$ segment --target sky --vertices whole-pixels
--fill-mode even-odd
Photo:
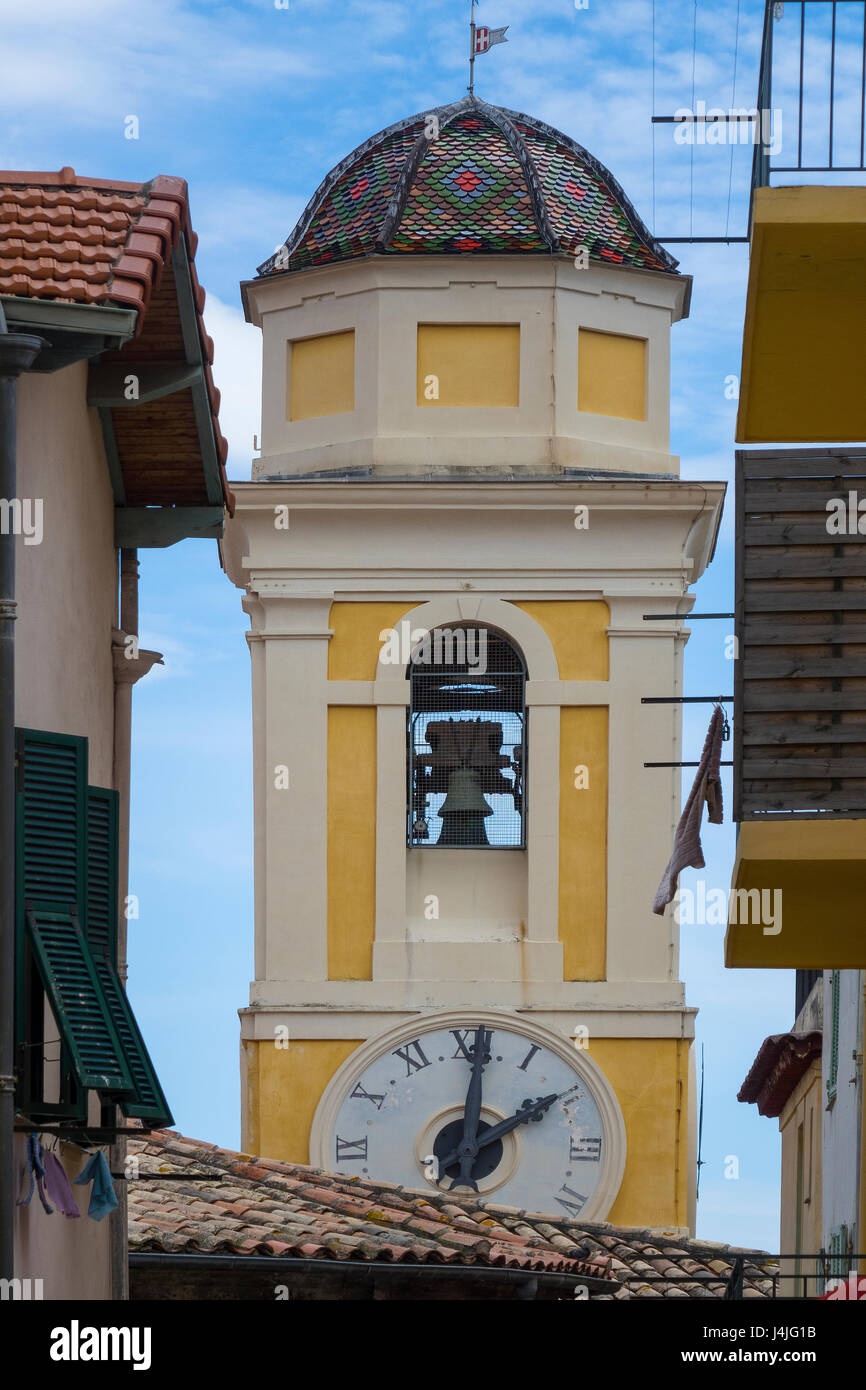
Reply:
[[[145,7],[116,0],[0,0],[3,64],[0,98],[0,167],[51,171],[71,164],[79,175],[143,181],[163,173],[189,182],[198,276],[207,293],[205,323],[215,342],[214,376],[222,393],[221,426],[230,443],[229,478],[248,479],[260,409],[260,333],[243,321],[238,286],[284,240],[325,173],[365,138],[399,118],[460,98],[467,82],[469,0],[149,0]],[[181,1132],[228,1147],[240,1146],[239,1009],[247,1002],[253,947],[252,814],[249,661],[239,594],[221,572],[213,542],[192,541],[141,554],[141,642],[163,653],[166,662],[136,687],[134,705],[131,892],[140,898],[140,918],[129,923],[129,993]],[[683,108],[753,106],[763,8],[757,0],[482,0],[477,22],[509,26],[508,41],[476,61],[477,92],[487,100],[537,116],[579,141],[610,168],[656,236],[743,236],[752,148],[677,144],[673,127],[650,122]],[[777,1251],[780,1147],[777,1125],[735,1099],[762,1039],[793,1025],[793,972],[724,970],[721,926],[683,926],[681,973],[697,1017],[697,1060],[705,1059],[703,1162],[697,1233],[705,1238]],[[736,245],[670,245],[694,283],[691,317],[672,331],[672,446],[686,479],[731,479],[744,301],[748,248]],[[731,622],[697,622],[685,656],[688,693],[730,695],[734,669],[724,650]],[[729,498],[714,562],[697,587],[696,613],[732,608],[732,506]],[[704,832],[707,869],[686,873],[681,884],[729,887],[735,828],[728,822]],[[684,707],[684,759],[699,757],[710,708]],[[799,23],[799,6],[786,4],[779,42]],[[819,28],[811,35],[816,68],[827,47]],[[790,149],[791,114],[783,109],[783,149]],[[807,133],[819,145],[824,137],[817,121]],[[730,769],[723,790],[730,811]]]

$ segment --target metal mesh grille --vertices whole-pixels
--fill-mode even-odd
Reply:
[[[466,848],[523,846],[525,838],[524,791],[526,760],[524,690],[525,669],[522,657],[504,637],[486,628],[465,623],[451,628],[434,628],[415,649],[408,671],[411,687],[408,733],[408,844]]]

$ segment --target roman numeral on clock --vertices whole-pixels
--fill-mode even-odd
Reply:
[[[346,1160],[352,1160],[367,1161],[367,1155],[368,1137],[356,1140],[345,1140],[336,1135],[336,1158],[338,1162]]]
[[[473,1053],[476,1030],[472,1029],[465,1029],[457,1030],[451,1029],[450,1031],[457,1045],[457,1051],[453,1054],[452,1059],[457,1059],[461,1056],[471,1063],[473,1059]],[[485,1030],[483,1035],[485,1039],[485,1051],[484,1062],[489,1062],[490,1058],[489,1049],[493,1032]]]
[[[377,1109],[381,1109],[385,1096],[377,1094],[369,1094],[359,1082],[355,1087],[351,1094],[351,1098],[356,1098],[368,1100],[375,1105]]]
[[[541,1050],[539,1046],[533,1044],[523,1061],[523,1062],[519,1064],[519,1069],[526,1070],[534,1055]]]
[[[569,1159],[573,1161],[599,1161],[601,1156],[601,1138],[582,1138],[576,1139],[570,1135],[569,1142],[570,1146]]]
[[[405,1047],[394,1050],[392,1054],[405,1062],[407,1067],[407,1077],[412,1075],[415,1071],[423,1069],[430,1065],[430,1060],[424,1054],[418,1039],[408,1043]]]
[[[577,1200],[571,1201],[566,1198],[561,1197],[557,1194],[554,1199],[576,1217],[579,1216],[581,1211],[587,1200],[586,1197],[563,1184],[559,1191],[570,1195],[568,1196]]]

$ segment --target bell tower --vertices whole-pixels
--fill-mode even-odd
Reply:
[[[262,448],[249,483],[239,483],[223,556],[249,616],[255,769],[255,979],[242,1017],[243,1145],[249,1152],[422,1187],[429,1183],[544,1213],[684,1229],[693,1226],[693,1017],[679,980],[677,924],[650,911],[679,813],[680,774],[643,765],[680,757],[678,706],[641,704],[641,696],[679,693],[684,628],[642,621],[647,611],[685,615],[715,542],[723,485],[681,482],[669,445],[669,331],[688,311],[690,282],[648,232],[611,174],[573,140],[537,120],[470,98],[402,121],[364,142],[325,178],[284,246],[242,288],[247,317],[263,330]]]

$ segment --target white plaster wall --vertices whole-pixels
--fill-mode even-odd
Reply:
[[[569,467],[676,474],[679,460],[669,453],[669,328],[682,314],[686,286],[682,280],[665,274],[602,266],[576,271],[572,259],[544,257],[370,257],[361,261],[276,277],[250,287],[252,319],[263,328],[263,401],[261,458],[254,461],[255,478],[364,467],[391,474],[421,467],[435,472],[481,468],[499,472],[527,469],[557,472]],[[519,323],[521,331],[520,405],[508,408],[419,408],[416,397],[417,324],[434,323]],[[642,422],[591,414],[577,410],[578,334],[582,326],[648,339],[648,418]],[[287,341],[353,328],[355,332],[356,391],[354,412],[295,422],[287,421]]]
[[[406,853],[406,930],[408,940],[434,942],[517,942],[525,936],[527,919],[527,856],[524,850],[476,850],[412,847]],[[438,919],[424,915],[427,897],[435,897]]]
[[[49,375],[29,374],[20,378],[17,455],[19,496],[43,499],[44,536],[41,545],[27,545],[20,536],[16,545],[16,581],[18,620],[15,625],[15,700],[17,725],[88,738],[88,779],[92,785],[113,786],[114,688],[111,642],[116,619],[117,583],[113,499],[97,414],[86,406],[87,363],[81,362]],[[16,1208],[16,1276],[44,1279],[44,1298],[106,1299],[110,1297],[109,1217],[101,1222],[45,1214],[35,1193],[29,1208]],[[78,1174],[88,1157],[71,1144],[59,1151],[70,1176]],[[26,1137],[16,1136],[16,1165],[19,1171],[26,1162]],[[73,1189],[86,1214],[90,1188]]]
[[[15,1207],[15,1278],[43,1280],[42,1292],[44,1300],[107,1300],[111,1298],[111,1279],[109,1253],[109,1233],[112,1216],[98,1222],[87,1216],[91,1188],[89,1184],[71,1187],[81,1215],[78,1219],[68,1218],[56,1211],[51,1214],[45,1213],[35,1189],[29,1205]],[[72,1144],[61,1144],[56,1151],[71,1183],[85,1166],[90,1156]],[[26,1169],[26,1136],[18,1133],[15,1137],[16,1177]],[[27,1184],[22,1175],[15,1197],[27,1195]]]
[[[116,618],[116,553],[114,549],[114,504],[96,411],[86,406],[87,364],[82,362],[50,375],[28,374],[20,379],[18,426],[18,494],[43,500],[44,537],[41,545],[28,545],[18,536],[16,548],[16,724],[89,738],[89,782],[106,787],[112,786],[114,690],[111,644]]]
[[[859,1066],[855,1056],[862,1049],[862,980],[860,971],[840,971],[838,1068],[835,1102],[827,1108],[827,1084],[830,1068],[832,1007],[831,984],[832,972],[824,971],[824,1029],[822,1093],[824,1108],[822,1169],[823,1173],[823,1241],[825,1248],[829,1248],[831,1231],[843,1224],[858,1242],[853,1248],[861,1249],[863,1234],[857,1235],[860,1122],[862,1099],[862,1058]]]

